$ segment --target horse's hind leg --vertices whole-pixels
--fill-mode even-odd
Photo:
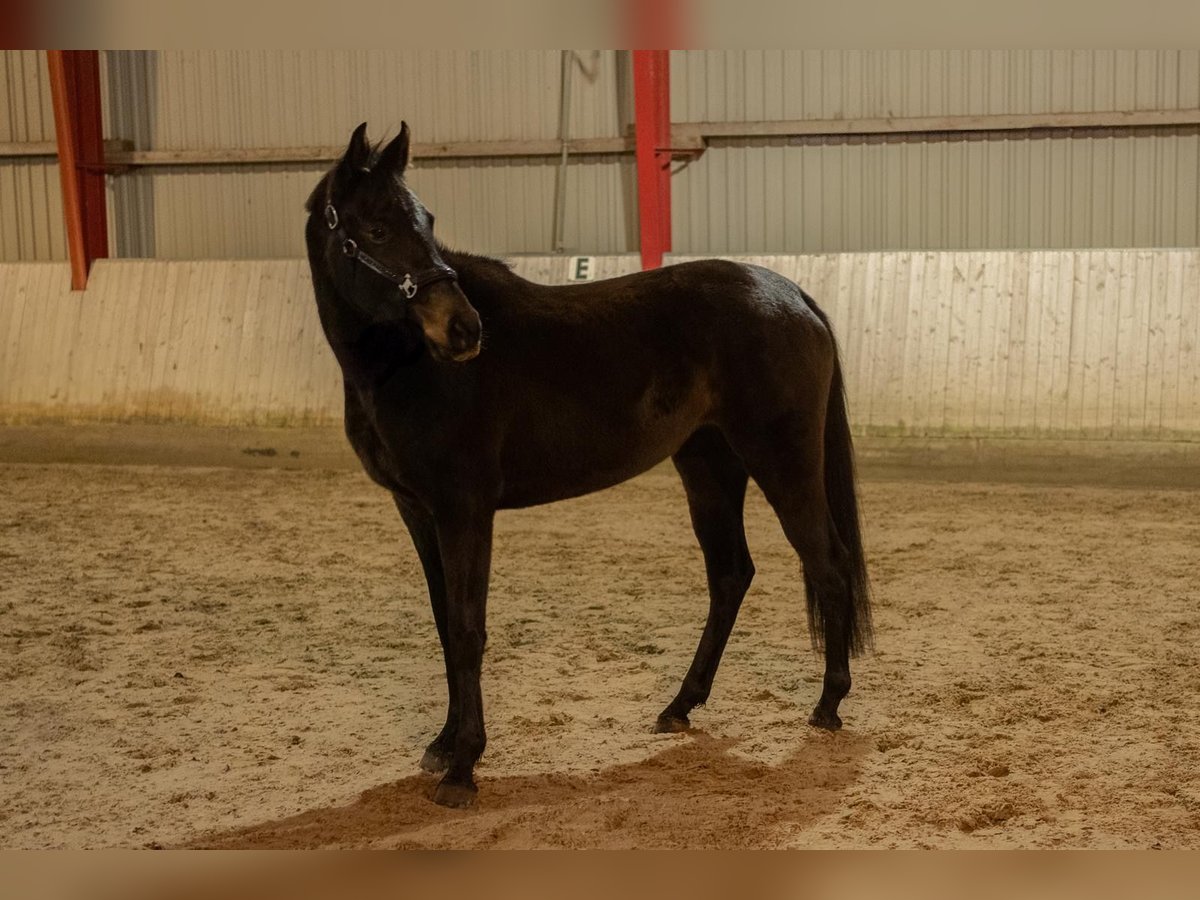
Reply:
[[[446,589],[440,550],[432,516],[395,493],[394,497],[398,510],[410,533],[426,578],[431,604],[447,670],[449,698],[446,722],[440,732],[428,746],[420,762],[421,768],[430,773],[438,773],[447,769],[455,740],[458,717],[457,692],[452,674],[447,630]]]
[[[752,476],[775,511],[787,538],[802,560],[810,626],[815,646],[824,645],[826,664],[823,691],[808,723],[834,731],[842,726],[837,707],[851,688],[849,661],[854,629],[854,602],[846,569],[848,555],[838,536],[831,514],[824,479],[822,438],[806,421],[793,429],[785,427],[774,430],[769,438],[757,438],[735,444]]]
[[[688,714],[696,706],[706,702],[722,655],[744,596],[754,575],[754,569],[746,543],[743,522],[743,504],[748,477],[746,471],[721,434],[715,428],[705,428],[693,435],[672,458],[686,490],[693,527],[704,555],[710,599],[708,618],[693,662],[678,694],[658,718],[656,732],[681,731],[689,726]]]

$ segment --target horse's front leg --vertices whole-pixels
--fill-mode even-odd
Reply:
[[[463,807],[473,804],[477,791],[473,777],[473,769],[486,744],[480,683],[482,659],[486,638],[486,602],[489,576],[494,509],[460,505],[435,512],[436,529],[445,578],[448,662],[451,695],[456,698],[457,722],[447,771],[435,792],[434,801],[444,806]]]
[[[453,746],[458,720],[458,705],[449,650],[446,604],[446,589],[440,550],[433,516],[417,503],[395,492],[394,498],[402,519],[407,527],[421,563],[427,583],[434,618],[444,657],[449,693],[446,720],[440,732],[428,746],[420,762],[421,768],[432,773],[441,773],[447,769]]]

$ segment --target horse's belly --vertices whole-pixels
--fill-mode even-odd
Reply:
[[[647,471],[675,453],[698,425],[690,422],[683,427],[631,434],[608,433],[563,440],[555,446],[538,448],[541,452],[525,452],[521,463],[505,467],[500,506],[510,508],[537,505],[584,495],[617,485]]]
[[[690,436],[711,417],[712,401],[706,380],[689,370],[658,372],[642,379],[638,390],[620,393],[614,389],[606,396],[592,395],[571,404],[546,396],[544,405],[526,404],[508,434],[503,453],[502,506],[529,506],[577,496],[611,487],[644,472],[675,453]]]
[[[647,471],[667,456],[668,454],[638,467],[625,467],[621,469],[596,470],[573,478],[557,480],[547,480],[543,479],[506,482],[501,493],[500,508],[519,508],[545,504],[593,493],[619,484]]]

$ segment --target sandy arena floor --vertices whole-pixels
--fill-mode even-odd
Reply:
[[[415,764],[444,716],[441,659],[415,555],[387,496],[358,472],[204,468],[0,465],[0,847],[212,846],[931,847],[1200,847],[1200,493],[1178,490],[864,481],[863,501],[876,596],[877,651],[855,665],[855,688],[841,708],[847,729],[833,736],[804,725],[819,690],[821,663],[808,648],[796,560],[759,493],[748,501],[748,535],[758,570],[708,706],[693,714],[694,735],[651,735],[650,727],[690,662],[706,610],[703,569],[674,472],[666,466],[615,490],[554,506],[499,515],[484,686],[490,742],[479,768],[479,806],[461,813],[428,802],[434,783]]]

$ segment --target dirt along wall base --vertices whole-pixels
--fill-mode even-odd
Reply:
[[[1083,484],[1200,489],[1200,442],[912,437],[860,435],[856,439],[857,462],[863,478],[881,480],[975,481],[1044,484]],[[360,466],[339,425],[292,427],[243,427],[164,424],[0,425],[0,463],[51,464],[138,465],[356,471]]]

